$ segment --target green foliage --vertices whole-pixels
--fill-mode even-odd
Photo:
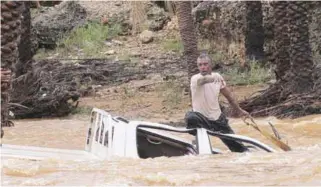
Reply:
[[[89,115],[91,113],[92,109],[92,107],[86,106],[78,106],[78,107],[74,109],[71,113],[71,114],[76,115],[74,114]]]
[[[101,47],[103,44],[108,35],[108,28],[107,26],[103,26],[96,23],[92,24],[89,24],[85,27],[81,27],[77,29],[70,33],[70,35],[63,39],[59,45],[60,46],[64,46],[65,50],[72,51],[74,48],[83,49],[85,53],[92,52],[97,53],[99,48],[97,47]]]
[[[269,69],[261,66],[258,62],[254,61],[249,61],[248,64],[249,64],[249,68],[248,69],[241,72],[239,67],[229,67],[225,72],[221,73],[226,76],[228,81],[230,85],[249,85],[265,83],[270,80],[273,76],[273,72]]]
[[[105,52],[108,51],[108,46],[104,44],[106,40],[111,39],[117,36],[121,32],[121,28],[119,24],[116,24],[111,26],[103,25],[96,21],[97,22],[90,22],[83,26],[75,29],[70,33],[66,36],[59,40],[57,44],[58,47],[54,50],[48,50],[38,51],[38,52],[35,58],[42,58],[50,56],[57,57],[75,57],[73,58],[82,57],[97,57],[95,58],[106,56]]]
[[[109,26],[108,33],[107,39],[111,39],[117,36],[122,32],[122,28],[120,24],[116,24],[112,25],[110,28]]]
[[[81,52],[82,53],[86,56],[97,56],[105,46],[104,42],[108,39],[115,37],[120,32],[118,24],[110,28],[108,26],[93,22],[94,23],[90,23],[83,27],[80,27],[71,32],[68,36],[64,38],[59,42],[58,46],[63,48],[67,53],[75,51]]]
[[[176,39],[166,39],[168,40],[163,40],[162,42],[162,46],[165,51],[170,51],[182,53],[183,49],[183,45],[181,41],[182,40]]]
[[[220,52],[215,52],[208,55],[210,56],[212,60],[212,63],[216,64],[215,63],[230,62],[231,60],[235,60],[233,59],[231,59],[227,57],[224,53]]]
[[[209,40],[205,39],[198,39],[198,49],[201,51],[211,51],[211,44]]]

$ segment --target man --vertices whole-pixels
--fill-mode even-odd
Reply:
[[[234,99],[223,78],[219,73],[212,72],[212,65],[211,60],[209,56],[205,54],[201,54],[197,60],[197,65],[200,73],[192,76],[190,88],[191,86],[192,105],[193,111],[188,112],[185,117],[187,128],[191,128],[202,127],[214,131],[218,131],[222,133],[231,134],[235,134],[231,128],[228,124],[228,120],[222,112],[220,108],[219,101],[219,93],[223,94],[233,108],[236,113],[240,116],[245,116],[249,115],[247,112],[240,108],[235,99]],[[247,151],[247,148],[242,144],[238,142],[231,140],[222,139],[223,143],[227,145],[231,151],[236,152],[242,152]]]

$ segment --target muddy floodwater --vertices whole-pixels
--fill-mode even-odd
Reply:
[[[129,159],[119,158],[111,160],[101,161],[58,160],[52,159],[37,161],[18,159],[1,159],[1,186],[10,185],[10,186],[23,185],[39,186],[68,185],[185,185],[321,185],[321,115],[313,115],[292,120],[288,119],[281,120],[271,117],[257,119],[258,124],[269,129],[268,122],[272,122],[276,127],[284,140],[294,149],[289,152],[281,151],[250,127],[246,126],[241,119],[230,119],[230,124],[236,133],[257,139],[271,146],[280,152],[274,153],[259,152],[249,153],[233,153],[226,151],[223,155],[189,156],[167,158],[163,157],[152,159]],[[5,136],[1,143],[10,144],[36,146],[67,149],[84,149],[87,124],[88,119],[65,118],[63,119],[19,120],[15,121],[15,127],[5,129]]]

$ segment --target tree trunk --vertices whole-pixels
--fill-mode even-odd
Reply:
[[[260,1],[247,1],[245,2],[246,8],[246,19],[245,40],[245,52],[247,59],[262,60],[264,57],[264,52],[263,48],[264,42],[263,18],[262,9],[262,5]]]
[[[198,70],[196,61],[199,54],[198,52],[197,43],[197,38],[194,25],[192,14],[192,6],[190,1],[177,1],[177,12],[179,28],[180,34],[184,49],[183,55],[188,67],[188,76],[190,81],[191,76],[199,72],[198,71]]]
[[[273,115],[279,117],[297,117],[310,114],[321,114],[321,74],[317,71],[321,71],[314,66],[311,53],[311,49],[309,41],[309,13],[312,4],[309,2],[298,2],[273,2],[275,21],[276,59],[276,73],[280,79],[273,85],[261,94],[247,99],[240,104],[241,107],[250,112],[254,116],[260,116]]]
[[[16,63],[17,59],[17,43],[19,38],[20,32],[20,24],[21,10],[22,2],[14,1],[9,1],[5,2],[1,1],[1,69],[8,69],[12,70],[12,66]],[[7,84],[8,83],[1,82],[1,126],[11,126],[11,122],[8,119],[9,113],[8,108],[9,94],[8,94],[11,87],[11,83]]]
[[[145,3],[142,1],[131,1],[131,14],[130,12],[132,19],[132,27],[133,25],[132,31],[132,35],[135,35],[141,33],[143,30],[144,24],[147,19],[147,18],[145,10]]]
[[[31,49],[32,49],[31,42],[31,23],[30,4],[31,2],[27,1],[23,3],[22,12],[23,19],[21,21],[21,31],[20,42],[18,46],[19,55],[19,59],[15,66],[15,76],[18,77],[26,73],[27,71],[27,63],[31,60],[33,55]]]
[[[312,77],[312,73],[314,66],[312,58],[312,53],[309,41],[309,21],[308,17],[310,6],[309,2],[297,1],[291,1],[288,8],[289,12],[290,32],[290,60],[292,65],[291,70],[292,76],[290,81],[293,83],[291,88],[292,92],[296,93],[300,93],[307,92],[311,91],[314,85]]]
[[[321,55],[321,1],[314,1],[313,8],[313,9],[311,12],[311,23],[313,24],[310,24],[310,39],[311,47],[313,52],[313,56],[320,59]]]
[[[289,49],[290,45],[289,24],[289,20],[287,12],[288,4],[288,2],[284,1],[276,1],[271,3],[272,6],[274,10],[274,31],[275,49],[273,57],[274,58],[274,62],[276,67],[275,72],[277,80],[281,80],[283,76],[285,76],[286,72],[289,70],[290,64],[290,58]]]

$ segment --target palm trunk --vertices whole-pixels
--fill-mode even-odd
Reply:
[[[197,73],[198,71],[197,65],[196,61],[198,56],[197,39],[192,14],[192,7],[191,2],[187,1],[178,1],[177,4],[177,12],[180,34],[184,49],[183,53],[185,62],[187,63],[189,81],[191,77],[191,76]]]
[[[283,1],[276,1],[271,3],[272,6],[274,10],[274,31],[275,49],[273,57],[274,58],[274,62],[276,67],[275,72],[277,80],[281,80],[285,75],[290,66],[290,58],[289,49],[290,45],[289,26],[289,21],[287,13],[288,3],[289,2]]]
[[[31,47],[32,49],[31,42],[31,23],[30,4],[31,2],[27,1],[23,3],[22,12],[23,19],[21,21],[21,31],[20,42],[18,46],[19,55],[19,59],[17,63],[15,65],[15,76],[18,77],[23,74],[27,72],[26,67],[27,62],[31,60],[33,55],[32,54]]]
[[[290,34],[290,60],[292,64],[291,68],[291,72],[293,75],[290,81],[294,83],[293,84],[291,90],[295,93],[308,92],[312,90],[314,83],[313,84],[312,74],[314,66],[312,58],[312,53],[309,41],[309,21],[308,17],[310,4],[309,2],[292,1],[294,2],[289,2]]]
[[[5,2],[1,1],[1,68],[13,70],[12,66],[16,63],[17,59],[17,43],[19,38],[20,30],[20,19],[22,2],[13,1]],[[1,126],[10,126],[10,123],[8,119],[9,113],[8,108],[9,94],[9,90],[12,84],[8,84],[1,81]]]
[[[264,42],[263,18],[262,7],[262,3],[259,1],[247,1],[245,2],[246,8],[246,19],[245,40],[245,52],[247,59],[262,60],[264,57],[264,52],[263,48]]]
[[[310,15],[312,20],[311,19],[310,32],[310,40],[311,46],[314,56],[318,58],[318,56],[321,57],[321,1],[314,1],[313,8]]]
[[[318,69],[314,70],[314,66],[312,58],[312,54],[309,39],[309,14],[313,3],[307,2],[293,1],[295,2],[273,2],[275,21],[276,58],[277,74],[281,75],[281,80],[278,81],[260,95],[255,96],[245,100],[239,105],[243,108],[251,112],[252,116],[264,116],[271,115],[279,117],[297,117],[312,114],[319,114],[321,110],[321,89],[321,75]]]
[[[133,27],[132,30],[132,34],[135,35],[142,32],[143,30],[144,23],[147,19],[146,13],[145,10],[145,6],[144,2],[140,1],[132,1],[131,4],[131,11],[132,23]]]

